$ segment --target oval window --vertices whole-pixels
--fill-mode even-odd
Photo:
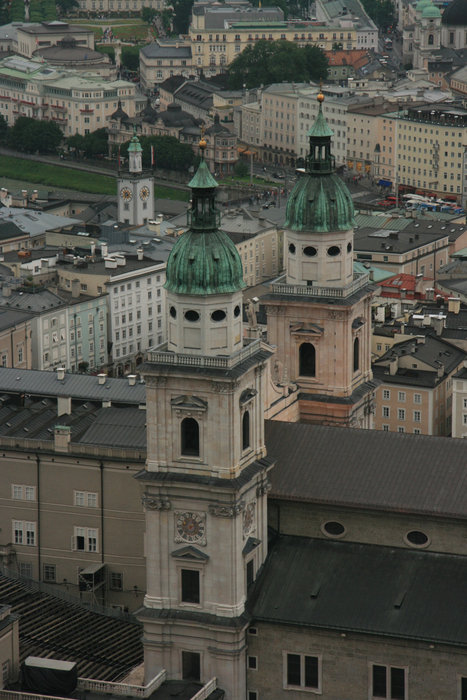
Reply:
[[[294,244],[292,242],[289,246],[289,251],[291,254],[295,254],[296,250],[296,248]]]
[[[349,254],[352,250],[352,243],[349,242],[347,246],[347,252],[349,252]]]
[[[197,311],[191,310],[189,310],[185,312],[185,319],[191,322],[195,322],[199,320],[200,316],[200,315]]]
[[[221,310],[215,310],[211,315],[211,319],[216,322],[222,321],[226,318],[226,314],[225,311]]]
[[[240,315],[240,307],[238,304],[234,309],[234,316],[237,317]]]
[[[317,250],[315,247],[311,246],[306,246],[303,250],[304,255],[308,256],[309,257],[313,257],[317,255]]]
[[[329,536],[336,537],[341,536],[345,534],[345,527],[340,522],[336,521],[329,521],[324,524],[322,528],[324,533]]]
[[[407,533],[406,538],[409,544],[414,546],[423,547],[429,543],[429,539],[427,535],[423,532],[414,530]]]
[[[341,251],[340,252],[340,248],[337,246],[332,246],[328,248],[327,253],[329,256],[334,257],[339,255]]]
[[[176,318],[177,314],[176,310],[174,306],[171,306],[169,311],[170,315],[172,318]]]

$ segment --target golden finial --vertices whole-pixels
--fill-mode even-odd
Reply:
[[[207,147],[207,143],[204,137],[204,125],[202,125],[201,128],[201,137],[199,143],[199,148],[203,150]]]
[[[320,90],[317,96],[317,100],[320,104],[321,103],[325,100],[324,95],[322,92],[322,85],[323,87],[322,79],[320,79]]]

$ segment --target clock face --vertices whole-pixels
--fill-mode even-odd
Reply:
[[[121,189],[120,194],[121,198],[125,201],[131,201],[132,197],[133,197],[132,193],[130,189],[126,187],[125,187]]]
[[[255,501],[246,506],[243,512],[243,533],[245,537],[249,535],[255,528]]]
[[[176,513],[176,541],[188,542],[191,543],[195,542],[199,544],[205,544],[205,536],[206,532],[205,519],[205,515],[193,512],[185,512],[183,513]]]
[[[149,188],[147,186],[143,186],[140,190],[139,192],[139,196],[142,201],[143,201],[147,200],[150,194]]]

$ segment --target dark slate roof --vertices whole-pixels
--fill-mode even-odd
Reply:
[[[96,412],[92,423],[86,432],[77,441],[82,444],[87,444],[140,449],[146,450],[146,410],[137,410],[133,407],[124,408],[105,407]]]
[[[32,318],[34,316],[32,314],[20,310],[6,309],[0,309],[0,331],[10,328],[26,321]]]
[[[134,667],[143,661],[143,653],[141,639],[142,629],[135,619],[118,619],[118,615],[102,614],[91,610],[77,601],[66,601],[45,592],[39,592],[37,583],[18,580],[0,574],[0,599],[3,604],[11,605],[13,614],[19,615],[19,627],[20,661],[31,655],[77,662],[79,676],[109,681],[121,681]]]
[[[467,557],[378,546],[285,536],[281,536],[270,552],[251,604],[253,620],[263,620],[275,623],[289,623],[323,629],[338,630],[466,646],[467,642]]]
[[[12,222],[0,222],[0,240],[7,240],[13,238],[19,237],[23,237],[28,234],[17,226],[17,225]]]
[[[55,371],[23,370],[1,367],[0,372],[0,393],[23,392],[35,396],[51,397],[64,396],[79,400],[102,401],[111,401],[136,405],[145,404],[145,385],[137,381],[134,386],[130,386],[128,379],[106,377],[105,384],[99,384],[97,376],[66,373],[64,380],[58,380]]]
[[[193,126],[199,123],[197,119],[187,112],[183,111],[181,105],[173,103],[169,103],[167,110],[158,114],[158,117],[165,125],[174,127],[175,126]]]
[[[453,0],[446,8],[443,13],[441,22],[445,25],[454,26],[467,26],[467,3],[463,0]]]
[[[65,305],[65,301],[54,293],[46,289],[33,293],[25,292],[12,291],[10,296],[0,297],[0,307],[6,308],[19,309],[30,312],[34,314],[40,314]]]
[[[163,90],[169,93],[173,94],[179,87],[185,83],[187,79],[181,75],[175,75],[169,77],[159,84],[159,90]]]
[[[268,456],[277,462],[271,473],[272,489],[270,496],[283,499],[340,505],[353,508],[372,508],[394,512],[426,514],[467,518],[467,492],[466,447],[465,440],[378,431],[266,421],[265,431]]]
[[[422,230],[416,238],[414,231],[404,230],[391,231],[389,228],[377,230],[367,228],[363,229],[358,229],[355,234],[354,245],[355,252],[375,252],[379,253],[388,251],[392,253],[404,253],[418,248],[442,239],[449,236],[449,230]]]
[[[155,42],[142,48],[141,53],[147,58],[160,58],[191,59],[192,52],[190,46],[184,46],[166,45]]]

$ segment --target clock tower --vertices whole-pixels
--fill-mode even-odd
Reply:
[[[128,149],[128,172],[119,171],[118,186],[118,221],[139,227],[154,217],[154,187],[152,173],[148,171],[143,171],[142,164],[142,148],[136,133],[135,127]]]
[[[143,622],[146,682],[166,668],[168,679],[207,682],[214,677],[228,700],[246,698],[246,629],[249,621],[245,606],[248,591],[267,555],[267,509],[268,473],[273,464],[266,458],[263,409],[268,359],[273,351],[258,339],[244,340],[242,322],[242,263],[233,242],[219,228],[220,214],[215,201],[216,183],[204,160],[205,141],[201,140],[201,163],[191,182],[192,200],[188,215],[188,230],[176,241],[167,263],[168,342],[150,351],[143,372],[147,389],[147,424],[148,444],[146,469],[138,475],[144,489],[143,499],[146,515],[147,593],[138,617]]]

